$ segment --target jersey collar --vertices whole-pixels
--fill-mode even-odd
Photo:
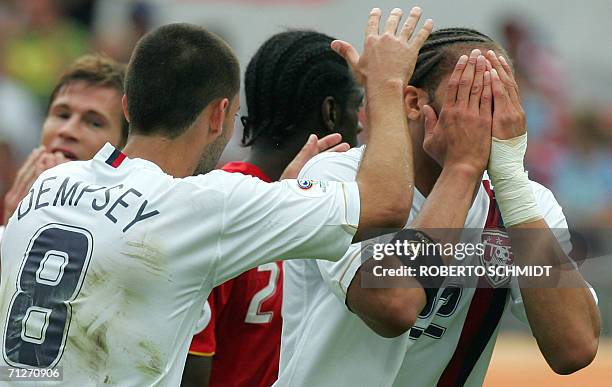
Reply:
[[[133,161],[137,160],[139,165],[137,167],[142,168],[150,169],[162,172],[164,171],[156,164],[148,160],[138,158],[136,159],[131,159],[125,156],[125,154],[111,144],[107,142],[98,152],[95,156],[93,160],[99,161],[108,165],[114,168],[118,168],[120,165],[125,165]]]
[[[256,177],[263,181],[269,183],[273,180],[267,176],[260,168],[253,164],[246,162],[230,162],[225,164],[221,169],[227,172],[235,172]]]

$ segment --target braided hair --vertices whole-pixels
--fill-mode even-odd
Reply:
[[[476,47],[494,50],[498,55],[502,54],[509,60],[507,53],[501,46],[488,36],[472,29],[466,28],[446,28],[432,32],[420,50],[415,69],[409,84],[416,87],[424,90],[428,93],[430,100],[434,100],[434,95],[443,77],[451,72],[455,66],[462,49],[470,49]]]
[[[250,146],[260,139],[271,145],[278,147],[304,123],[312,121],[313,114],[321,115],[321,105],[326,96],[333,96],[343,110],[346,106],[347,97],[356,84],[345,60],[329,47],[334,38],[318,32],[303,30],[291,30],[274,35],[261,46],[248,64],[245,77],[245,87],[248,115],[242,117],[244,129],[242,142],[244,146]]]

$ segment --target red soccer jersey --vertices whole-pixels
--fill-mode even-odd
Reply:
[[[281,315],[282,293],[282,261],[262,265],[249,271],[214,288],[208,299],[212,314],[210,322],[204,331],[194,336],[190,349],[190,354],[198,356],[213,356],[209,387],[269,387],[276,381],[278,374],[282,320]],[[257,177],[266,182],[271,181],[259,168],[252,164],[243,162],[231,162],[221,168],[228,172],[236,172]]]

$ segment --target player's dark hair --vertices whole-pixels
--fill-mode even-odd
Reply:
[[[117,62],[110,58],[100,54],[93,55],[85,55],[78,58],[65,69],[50,96],[47,111],[47,113],[58,95],[66,86],[75,82],[84,82],[91,86],[114,89],[120,97],[124,94],[125,65]],[[122,136],[121,143],[125,144],[128,134],[128,124],[122,112],[121,114],[121,122]]]
[[[444,28],[432,32],[420,50],[415,69],[409,84],[427,91],[431,100],[443,77],[451,72],[454,68],[457,62],[459,55],[464,53],[464,49],[481,48],[494,50],[498,55],[503,54],[509,61],[510,59],[506,52],[501,46],[488,36],[475,30],[467,28]]]
[[[242,144],[249,147],[259,140],[278,146],[305,122],[312,122],[313,113],[321,116],[321,107],[325,97],[332,96],[344,111],[351,90],[356,86],[346,61],[329,47],[334,38],[318,32],[302,30],[291,30],[274,35],[261,46],[248,64],[245,77],[245,88],[248,116],[241,117],[244,128]]]
[[[184,23],[176,23],[163,26],[145,35],[138,43],[129,62],[125,84],[130,122],[130,130],[143,134],[160,134],[169,138],[176,138],[192,125],[205,107],[214,100],[221,98],[231,99],[238,93],[240,85],[240,72],[238,60],[229,45],[216,35],[198,26]]]

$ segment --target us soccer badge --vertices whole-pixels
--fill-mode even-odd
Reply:
[[[489,270],[497,266],[504,266],[509,267],[513,265],[514,259],[511,249],[511,243],[508,234],[504,231],[497,229],[485,229],[482,234],[482,241],[484,245],[484,253],[481,257],[481,264],[485,267],[486,273],[486,279],[492,287],[496,288],[508,285],[511,278],[511,271],[497,270]],[[509,274],[500,274],[502,271]]]

